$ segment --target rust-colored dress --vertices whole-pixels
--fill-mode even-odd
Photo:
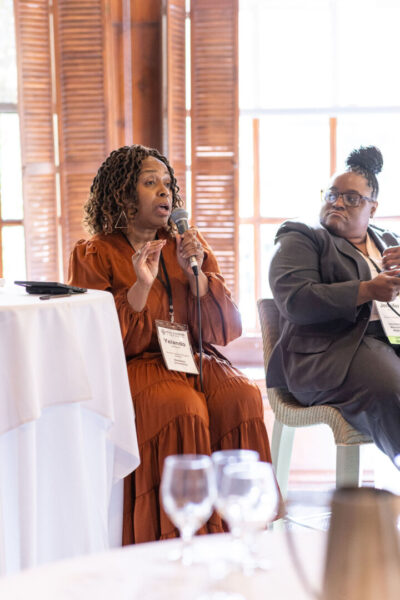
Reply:
[[[208,278],[209,290],[201,299],[203,347],[203,394],[200,390],[199,376],[167,370],[161,354],[154,322],[158,319],[169,321],[168,295],[159,277],[154,281],[145,308],[140,312],[134,312],[127,300],[127,291],[137,279],[131,261],[134,250],[122,233],[97,234],[88,241],[80,240],[70,256],[69,284],[110,291],[114,296],[119,318],[128,366],[128,373],[136,417],[136,423],[141,462],[134,475],[134,487],[131,476],[125,479],[123,543],[145,542],[177,536],[178,532],[165,513],[160,502],[159,487],[164,458],[169,455],[182,453],[207,454],[220,449],[244,448],[257,450],[264,461],[271,461],[268,439],[263,419],[263,406],[259,389],[214,350],[210,344],[225,345],[242,334],[240,316],[221,275],[215,257],[203,238],[199,235],[205,254],[202,269]],[[192,294],[187,280],[176,258],[176,240],[161,229],[157,235],[168,240],[162,251],[172,290],[175,322],[188,324],[193,351],[198,347],[196,299]],[[222,532],[222,525],[218,515],[214,514],[202,532]]]

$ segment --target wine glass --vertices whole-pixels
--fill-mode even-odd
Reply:
[[[258,568],[264,569],[268,568],[264,561],[257,561],[254,555],[254,549],[257,533],[265,530],[270,522],[277,514],[279,506],[279,494],[273,469],[271,463],[254,462],[240,462],[226,466],[223,471],[218,494],[218,511],[226,522],[234,538],[242,541],[246,551],[242,559],[242,567],[245,572],[252,572]]]
[[[192,561],[192,541],[194,533],[205,523],[212,514],[216,493],[215,480],[211,458],[205,455],[191,455],[172,455],[165,458],[161,483],[161,496],[164,508],[171,520],[179,530],[182,542],[181,563],[188,566]]]
[[[217,496],[215,502],[215,507],[220,514],[219,505],[220,502],[219,493],[223,472],[227,465],[242,462],[252,462],[259,461],[259,454],[256,450],[236,449],[230,449],[226,450],[223,450],[212,453],[211,458],[213,462],[216,482],[217,490]]]
[[[220,488],[223,472],[227,465],[242,462],[254,462],[259,461],[259,454],[256,450],[238,449],[228,449],[214,452],[211,456],[213,462],[217,488],[217,496],[215,502],[215,508],[223,519],[223,508],[224,500],[220,495]],[[234,536],[232,552],[230,554],[230,563],[241,563],[245,551],[242,540]],[[225,568],[227,568],[227,563],[225,563]]]

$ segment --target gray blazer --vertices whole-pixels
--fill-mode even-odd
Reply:
[[[286,387],[292,392],[313,392],[333,389],[342,384],[347,373],[350,362],[362,339],[368,323],[372,306],[371,302],[357,307],[356,302],[360,280],[367,280],[371,278],[368,265],[355,248],[346,240],[331,234],[322,225],[312,226],[300,222],[286,221],[279,229],[276,236],[276,249],[271,263],[269,275],[270,284],[281,318],[281,335],[274,349],[268,366],[267,379],[268,387]],[[389,246],[399,245],[400,237],[371,224],[367,230],[381,251]]]

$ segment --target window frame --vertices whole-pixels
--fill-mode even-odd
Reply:
[[[261,298],[261,246],[260,242],[261,238],[260,228],[264,224],[281,224],[285,219],[290,219],[291,215],[283,214],[279,217],[269,217],[261,215],[260,174],[260,120],[263,116],[284,115],[324,114],[329,120],[329,166],[329,177],[335,173],[337,165],[337,128],[342,114],[358,115],[362,113],[371,114],[400,114],[400,107],[377,107],[365,109],[347,107],[339,108],[277,109],[240,109],[238,118],[242,116],[252,118],[253,175],[253,216],[245,217],[239,216],[239,225],[252,225],[254,233],[253,240],[253,249],[255,264],[254,296],[256,300]],[[391,216],[376,216],[373,221],[378,224],[388,220],[400,222],[400,210],[399,213]],[[256,328],[245,331],[245,337],[251,338],[260,335],[260,327],[257,315]],[[239,291],[239,302],[240,300],[240,289]]]
[[[3,219],[2,214],[2,207],[1,188],[0,191],[0,279],[4,276],[3,249],[3,229],[7,227],[20,226],[24,226],[24,219]],[[0,114],[18,114],[18,107],[17,103],[8,103],[0,102]]]
[[[279,216],[270,217],[261,215],[260,180],[260,121],[263,117],[307,115],[318,116],[325,116],[329,121],[329,165],[327,165],[327,179],[335,173],[337,165],[337,134],[338,124],[343,115],[393,114],[400,115],[400,105],[386,106],[377,105],[367,106],[340,106],[334,105],[334,97],[330,106],[316,106],[281,108],[276,107],[263,108],[261,103],[259,77],[253,83],[253,106],[258,108],[244,108],[239,104],[239,121],[243,116],[253,120],[253,215],[249,217],[244,217],[239,214],[238,223],[239,228],[243,225],[251,225],[253,229],[253,248],[255,268],[254,277],[254,296],[255,300],[261,297],[262,286],[261,282],[266,273],[261,273],[261,226],[265,224],[278,224],[294,215],[283,214]],[[239,29],[242,10],[250,16],[254,34],[252,43],[258,48],[259,37],[263,34],[262,29],[261,4],[260,0],[240,0],[239,7]],[[338,20],[337,4],[336,0],[329,1],[333,32],[336,31]],[[335,33],[332,37],[333,71],[333,78],[337,77],[337,63],[335,59],[338,51],[338,40]],[[257,314],[255,327],[246,329],[243,335],[250,340],[261,333]],[[373,221],[377,223],[388,221],[400,221],[400,213],[391,217],[378,215]],[[255,73],[259,72],[261,57],[259,52],[255,51],[253,57],[255,64]],[[241,53],[240,44],[244,41],[239,37],[238,43],[239,65],[241,64]],[[243,290],[239,288],[239,305]],[[239,270],[241,261],[239,250]],[[241,84],[239,76],[239,89]]]

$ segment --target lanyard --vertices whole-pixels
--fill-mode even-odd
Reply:
[[[170,281],[162,253],[160,255],[160,259],[162,270],[165,278],[165,282],[159,274],[157,277],[164,287],[166,291],[168,296],[169,306],[169,314],[171,323],[174,323],[174,315],[173,304],[172,291]]]
[[[370,256],[368,256],[368,260],[372,263],[376,270],[378,274],[382,272],[382,270],[375,262]]]
[[[363,257],[368,259],[373,265],[377,272],[380,273],[382,272],[382,269],[377,265],[373,259],[369,256],[364,255],[358,247],[357,249],[357,246],[348,240],[347,241],[348,243],[360,253]]]

